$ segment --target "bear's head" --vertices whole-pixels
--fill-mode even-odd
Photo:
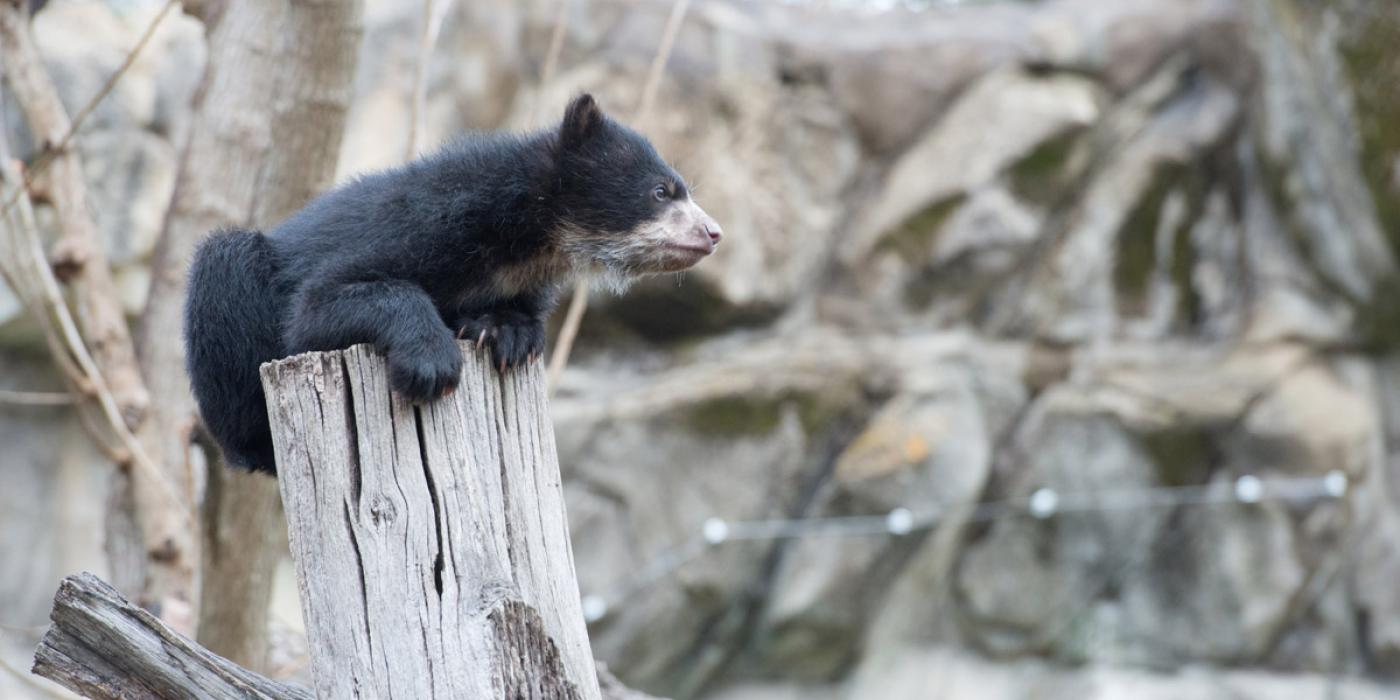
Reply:
[[[555,201],[560,249],[572,259],[575,268],[589,270],[615,286],[624,286],[631,279],[644,274],[681,271],[690,267],[712,253],[722,236],[720,225],[692,200],[684,179],[660,157],[653,145],[641,134],[605,115],[591,95],[583,94],[569,103],[557,135]]]

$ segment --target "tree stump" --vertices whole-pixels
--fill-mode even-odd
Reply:
[[[454,394],[428,405],[414,406],[390,391],[384,359],[367,347],[297,356],[263,366],[283,499],[300,589],[317,697],[436,698],[600,698],[600,691],[580,604],[542,369],[537,362],[499,376],[483,354],[466,345],[463,382]]]

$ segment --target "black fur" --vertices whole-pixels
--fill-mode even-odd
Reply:
[[[666,203],[660,195],[685,198],[685,184],[645,138],[605,116],[586,94],[570,103],[559,129],[524,135],[488,134],[468,136],[427,157],[392,170],[369,175],[323,194],[267,234],[235,230],[217,233],[200,247],[192,267],[185,322],[189,374],[203,418],[231,464],[275,474],[266,408],[258,374],[261,363],[297,353],[370,343],[386,354],[393,388],[419,403],[436,398],[456,387],[462,362],[456,338],[482,342],[503,369],[543,354],[545,317],[555,305],[557,290],[584,251],[605,259],[610,249],[625,249],[629,232],[658,215]]]
[[[282,316],[290,289],[278,272],[278,262],[268,239],[256,232],[235,230],[215,233],[200,245],[191,267],[185,317],[187,362],[194,394],[208,429],[217,439],[229,463],[245,466],[270,468],[274,461],[265,400],[257,374],[260,363],[283,356]]]

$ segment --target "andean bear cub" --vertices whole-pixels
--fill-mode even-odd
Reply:
[[[231,465],[276,474],[259,366],[264,362],[308,351],[331,350],[368,342],[386,355],[392,388],[414,402],[428,402],[456,388],[462,366],[458,338],[484,343],[502,370],[540,357],[545,345],[544,319],[554,306],[561,286],[579,275],[593,275],[619,290],[638,275],[685,270],[711,253],[722,235],[718,224],[691,200],[685,183],[642,135],[606,116],[588,94],[571,101],[558,128],[521,135],[498,133],[470,135],[401,167],[365,176],[323,194],[269,232],[226,230],[211,235],[199,248],[192,264],[184,318],[187,367],[203,420]]]

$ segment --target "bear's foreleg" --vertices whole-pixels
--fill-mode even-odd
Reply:
[[[412,402],[427,402],[450,392],[458,385],[462,362],[460,351],[452,331],[444,324],[430,296],[419,285],[399,280],[311,283],[295,297],[285,333],[290,353],[344,348],[359,343],[370,343],[386,355],[392,387]]]

